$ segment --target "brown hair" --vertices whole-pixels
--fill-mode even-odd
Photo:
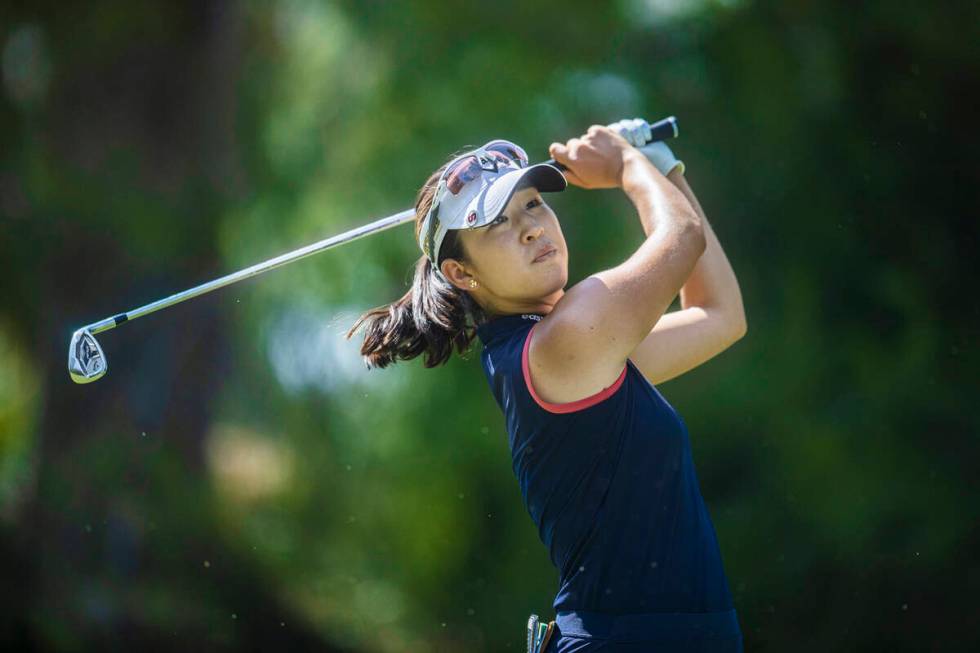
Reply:
[[[366,332],[360,352],[368,368],[382,368],[399,360],[409,360],[424,354],[424,366],[428,368],[447,363],[454,348],[461,354],[465,353],[476,335],[475,326],[487,320],[487,315],[468,293],[439,278],[436,273],[438,262],[450,258],[465,262],[465,254],[457,230],[448,230],[440,248],[439,259],[435,265],[424,255],[417,260],[412,286],[408,292],[395,302],[375,308],[363,314],[349,330],[346,337],[350,339],[363,324]],[[429,177],[418,193],[415,206],[416,214],[415,230],[416,244],[423,221],[432,203],[438,178],[450,162],[446,162]]]

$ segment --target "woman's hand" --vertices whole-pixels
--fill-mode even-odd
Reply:
[[[661,141],[649,142],[651,135],[651,127],[646,121],[640,118],[621,120],[609,125],[609,128],[621,136],[645,155],[648,160],[666,177],[676,170],[682,175],[686,169],[683,162],[677,159],[666,143]]]
[[[567,180],[574,185],[587,189],[614,188],[622,187],[623,163],[629,156],[639,154],[637,150],[621,136],[607,127],[593,124],[582,137],[569,139],[565,144],[552,143],[548,151],[554,159],[569,169],[563,172]]]

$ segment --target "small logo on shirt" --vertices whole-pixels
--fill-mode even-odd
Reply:
[[[537,321],[539,321],[543,318],[541,316],[532,314],[522,314],[521,317],[525,319],[529,319]]]

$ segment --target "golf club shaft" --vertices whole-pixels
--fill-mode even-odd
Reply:
[[[187,300],[255,276],[338,245],[415,220],[415,209],[408,209],[400,212],[285,254],[276,257],[140,307],[91,324],[83,328],[94,335],[114,328],[123,323],[149,314]]]
[[[268,260],[129,311],[90,324],[82,328],[94,335],[114,328],[124,323],[190,299],[255,276],[276,268],[336,246],[415,220],[415,209],[408,209],[400,212]],[[672,116],[651,124],[651,142],[663,140],[677,136],[677,120]],[[551,159],[544,162],[555,166],[562,170],[567,168]]]

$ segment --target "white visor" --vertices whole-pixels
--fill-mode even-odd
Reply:
[[[555,192],[564,190],[567,186],[567,181],[561,172],[554,166],[542,163],[520,168],[517,163],[495,165],[488,159],[488,169],[482,170],[478,178],[464,184],[458,195],[453,195],[446,186],[445,180],[440,180],[434,199],[432,208],[423,223],[419,233],[419,245],[425,255],[432,261],[438,275],[445,280],[438,267],[440,245],[449,229],[470,229],[485,226],[499,217],[515,192],[530,185],[542,192]],[[430,228],[432,221],[436,223],[430,240]],[[480,156],[481,148],[471,153]]]

